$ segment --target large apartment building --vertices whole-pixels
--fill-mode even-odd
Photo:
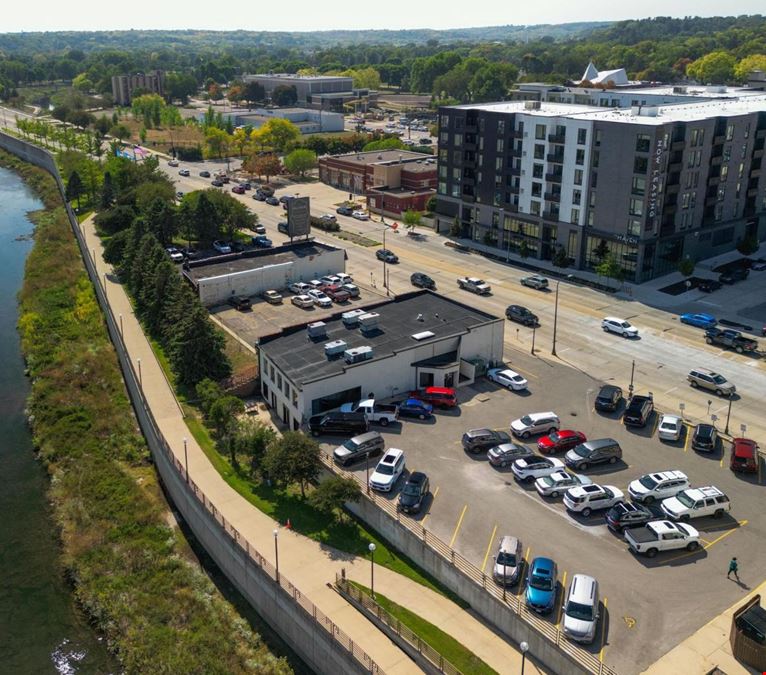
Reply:
[[[562,247],[575,269],[594,269],[610,252],[622,267],[627,281],[641,282],[674,271],[684,257],[700,260],[732,249],[744,238],[766,239],[766,180],[762,169],[766,128],[766,96],[760,94],[671,105],[617,108],[534,101],[522,101],[443,107],[439,115],[439,132],[437,228],[443,232],[458,228],[461,235],[506,252],[550,260]]]
[[[165,91],[165,73],[161,69],[146,73],[140,73],[129,75],[118,75],[112,76],[112,93],[115,104],[123,106],[127,106],[131,105],[133,95],[135,90],[144,93],[153,93],[164,97]]]

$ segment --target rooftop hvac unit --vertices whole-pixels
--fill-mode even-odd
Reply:
[[[326,343],[324,346],[325,354],[328,358],[342,353],[346,351],[347,343],[342,340],[337,340]]]
[[[360,315],[358,320],[360,327],[361,332],[372,331],[378,328],[378,320],[380,316],[378,313],[367,313]]]
[[[343,313],[341,318],[343,323],[346,327],[354,327],[358,325],[359,321],[359,317],[368,313],[364,310],[360,309],[356,309]]]
[[[307,325],[307,332],[310,339],[326,338],[326,323],[319,321]]]
[[[353,348],[345,350],[344,355],[345,362],[348,364],[353,364],[362,362],[373,358],[373,350],[371,346],[363,346],[361,347]]]
[[[672,90],[673,94],[686,94],[688,90],[686,86],[674,86]]]
[[[533,100],[525,100],[524,110],[541,110],[541,102]]]

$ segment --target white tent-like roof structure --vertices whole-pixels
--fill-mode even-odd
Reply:
[[[628,79],[627,74],[624,68],[604,71],[599,71],[591,61],[587,67],[581,79],[578,84],[584,81],[588,81],[593,84],[605,84],[611,80],[616,86],[627,85],[631,82]]]

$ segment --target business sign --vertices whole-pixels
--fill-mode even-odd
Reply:
[[[662,161],[664,154],[664,143],[662,139],[658,137],[651,161],[650,184],[648,206],[648,219],[651,221],[652,229],[656,229],[658,224],[659,216],[662,176]]]
[[[288,234],[291,238],[303,236],[308,236],[310,233],[310,197],[295,197],[287,201]]]

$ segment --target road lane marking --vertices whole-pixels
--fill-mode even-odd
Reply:
[[[454,543],[456,539],[464,517],[465,513],[467,509],[467,504],[465,504],[463,508],[454,531],[451,539],[449,545],[450,548],[453,548]]]
[[[557,616],[556,625],[559,625],[562,619],[565,599],[566,589],[567,571],[565,570],[562,577],[561,586],[561,594],[559,606],[557,612]]]
[[[607,597],[604,597],[603,601],[604,609],[604,615],[602,618],[602,629],[601,648],[599,652],[599,661],[603,662],[603,657],[605,646],[606,615],[607,605]]]
[[[481,568],[482,574],[484,572],[488,558],[495,536],[497,529],[497,525],[496,523],[490,536],[488,544]]]
[[[432,495],[432,499],[430,507],[428,512],[421,521],[421,525],[424,525],[426,521],[431,514],[436,498],[439,492],[439,487],[438,485]]]

